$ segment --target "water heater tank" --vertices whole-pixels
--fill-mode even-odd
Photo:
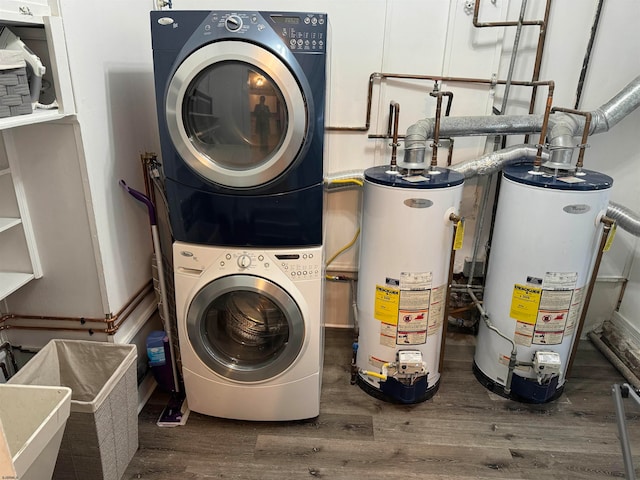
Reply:
[[[368,168],[365,173],[360,259],[357,302],[359,334],[356,364],[359,370],[358,383],[366,392],[384,400],[396,403],[416,403],[430,398],[436,391],[440,380],[439,359],[443,335],[443,325],[447,299],[449,268],[454,228],[450,216],[459,212],[464,176],[443,168],[410,177],[387,173],[387,167]]]
[[[494,327],[515,343],[517,362],[508,385],[510,359],[513,345],[481,321],[478,333],[474,361],[474,371],[478,380],[488,388],[503,396],[530,403],[543,403],[557,398],[562,392],[583,304],[602,233],[601,219],[607,208],[612,179],[600,173],[585,170],[580,174],[533,174],[531,163],[504,168],[497,208],[493,238],[489,257],[483,302],[484,309]]]

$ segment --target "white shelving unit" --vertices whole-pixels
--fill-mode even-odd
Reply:
[[[57,101],[58,109],[37,109],[31,114],[0,119],[0,192],[0,300],[5,298],[35,278],[39,278],[43,275],[29,212],[27,197],[20,172],[21,162],[29,162],[28,155],[23,155],[16,149],[13,139],[14,131],[24,126],[54,122],[75,112],[62,21],[57,14],[59,10],[56,0],[34,0],[24,1],[0,0],[0,26],[10,28],[43,62],[47,70],[44,79],[51,86],[47,96]]]

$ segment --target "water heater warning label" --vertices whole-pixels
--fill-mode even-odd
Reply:
[[[525,285],[516,284],[514,287],[510,312],[510,317],[514,318],[515,320],[529,324],[535,324],[537,317],[538,309],[540,302],[542,290],[541,288],[527,286]]]
[[[443,323],[446,287],[445,285],[432,288],[432,272],[401,272],[398,288],[388,284],[387,278],[387,285],[376,285],[374,316],[380,323],[380,344],[393,349],[398,345],[420,345],[426,343],[428,335],[436,333]]]
[[[376,290],[374,310],[374,317],[382,322],[395,325],[397,323],[399,307],[400,293],[400,289],[391,288],[377,285]]]
[[[540,288],[516,284],[514,289],[511,307],[511,317],[516,320],[514,339],[516,344],[525,346],[538,345],[558,345],[562,343],[563,339],[574,331],[582,304],[582,288],[576,289],[577,273],[573,272],[547,272]]]

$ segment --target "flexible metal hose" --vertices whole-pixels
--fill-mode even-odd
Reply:
[[[621,205],[610,201],[608,206],[606,216],[616,221],[617,226],[634,235],[635,236],[640,237],[640,215]]]

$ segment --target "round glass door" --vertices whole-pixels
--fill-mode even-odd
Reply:
[[[288,293],[277,285],[263,278],[246,275],[234,275],[213,281],[199,291],[191,303],[187,316],[187,330],[190,343],[202,361],[215,372],[229,379],[248,382],[265,380],[274,377],[290,366],[298,356],[303,344],[305,333],[303,318],[298,306]]]
[[[244,42],[226,41],[206,45],[189,56],[176,71],[169,85],[166,104],[167,124],[174,145],[187,165],[206,179],[227,186],[241,188],[259,186],[276,178],[293,163],[306,138],[305,133],[309,124],[306,103],[301,89],[289,70],[279,58],[263,48]]]

